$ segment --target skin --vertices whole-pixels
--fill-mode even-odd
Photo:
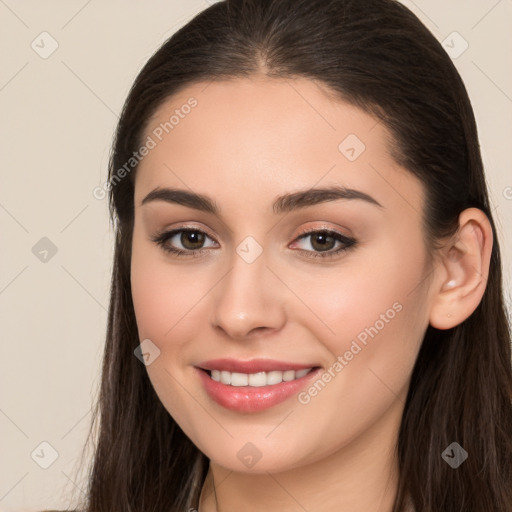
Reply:
[[[277,80],[258,76],[230,81],[196,84],[167,100],[151,119],[145,137],[192,96],[199,102],[140,163],[135,179],[135,216],[131,273],[133,298],[140,340],[150,339],[161,353],[146,369],[161,402],[188,436],[211,461],[199,511],[391,511],[398,479],[394,448],[413,367],[428,323],[444,330],[467,319],[482,299],[493,240],[488,220],[480,210],[468,209],[461,214],[459,232],[430,260],[420,222],[425,193],[420,182],[391,158],[387,129],[368,114],[327,94],[326,89],[309,79]],[[248,360],[258,357],[322,366],[326,371],[362,331],[377,322],[395,303],[402,307],[310,402],[302,405],[296,395],[269,409],[252,414],[227,410],[210,399],[192,367],[204,360],[227,357]],[[382,207],[359,200],[335,200],[276,215],[271,208],[276,197],[296,190],[341,185],[370,194]],[[202,255],[178,257],[168,253],[150,238],[163,231],[187,226],[208,234]],[[220,216],[164,201],[140,202],[156,187],[173,187],[208,195],[220,207]],[[304,254],[315,252],[312,237],[297,239],[304,228],[333,230],[357,240],[356,245],[332,258],[309,258]],[[248,264],[235,250],[247,236],[252,236],[264,250],[254,262]],[[350,134],[356,134],[367,148],[352,162],[337,147]],[[249,469],[236,454],[249,441],[258,449],[262,458]],[[184,250],[178,235],[169,244]]]

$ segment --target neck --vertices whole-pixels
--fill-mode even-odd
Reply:
[[[247,512],[296,512],[307,510],[318,512],[366,512],[370,510],[382,512],[392,512],[398,481],[398,464],[395,450],[403,405],[397,401],[395,410],[388,410],[387,414],[360,436],[332,453],[309,464],[278,473],[243,473],[231,471],[211,461],[200,499],[199,512],[230,512],[234,510],[243,510]]]

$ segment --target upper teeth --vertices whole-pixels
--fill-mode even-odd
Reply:
[[[278,384],[284,381],[291,381],[302,377],[309,373],[313,368],[308,368],[296,371],[292,370],[282,371],[258,372],[259,373],[249,374],[216,370],[211,370],[211,378],[214,380],[223,384],[234,386],[247,386],[260,387],[262,386]]]

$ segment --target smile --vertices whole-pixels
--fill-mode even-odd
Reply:
[[[224,408],[241,413],[253,413],[272,408],[297,394],[314,380],[323,369],[318,366],[263,359],[255,359],[248,361],[229,359],[218,359],[201,363],[194,368],[207,395],[211,400]]]

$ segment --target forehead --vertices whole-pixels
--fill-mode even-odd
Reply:
[[[382,197],[391,194],[399,201],[401,187],[410,204],[421,204],[422,188],[414,176],[395,162],[389,151],[391,140],[388,130],[372,116],[358,108],[333,96],[325,87],[309,79],[272,79],[259,77],[193,84],[166,100],[149,120],[143,140],[152,139],[154,146],[139,164],[136,176],[136,200],[157,186],[180,185],[202,192],[228,190],[238,190],[240,195],[255,189],[266,189],[274,195],[296,188],[334,183],[373,191],[373,195]]]

